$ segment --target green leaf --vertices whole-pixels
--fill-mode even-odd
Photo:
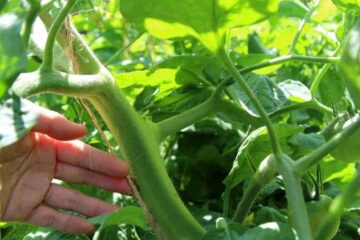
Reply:
[[[304,18],[307,13],[309,10],[309,8],[304,4],[300,1],[296,0],[284,0],[280,2],[279,7],[279,11],[278,9],[279,16],[284,17],[289,17]]]
[[[300,81],[292,80],[287,80],[278,84],[278,87],[281,89],[288,100],[294,102],[304,102],[311,101],[312,98],[310,90],[302,83]]]
[[[14,222],[10,223],[8,222],[1,225],[0,234],[1,232],[1,240],[10,240],[21,239],[25,239],[27,235],[31,233],[36,232],[37,229],[38,228],[32,225]]]
[[[21,71],[25,69],[27,63],[26,56],[26,50],[25,45],[20,35],[22,20],[19,16],[12,14],[4,14],[0,16],[0,99],[3,97],[6,91],[16,77]]]
[[[3,8],[7,3],[7,0],[4,0],[0,2],[0,12]]]
[[[267,129],[264,126],[255,130],[248,135],[241,145],[239,149],[235,160],[232,168],[229,174],[224,181],[224,183],[229,190],[234,187],[242,181],[249,177],[254,173],[253,168],[257,168],[262,160],[270,154],[272,153],[271,143],[269,137]],[[303,129],[302,127],[285,124],[278,124],[273,126],[274,127],[283,150],[285,154],[291,155],[292,149],[288,144],[288,141],[291,136],[302,131]]]
[[[209,231],[204,235],[202,236],[200,240],[236,240],[240,238],[242,234],[246,231],[246,227],[243,226],[243,225],[232,223],[228,224],[226,224],[225,228],[219,228]]]
[[[346,46],[341,58],[341,61],[339,67],[340,72],[342,77],[343,76],[351,97],[354,102],[357,109],[360,109],[360,25],[357,25],[350,31],[346,40]]]
[[[335,68],[330,68],[324,77],[320,84],[319,91],[322,103],[335,108],[335,110],[339,108],[339,104],[342,104],[342,99],[346,98],[345,97],[345,84],[344,80]]]
[[[287,224],[275,222],[270,222],[268,223],[262,224],[245,232],[238,240],[260,239],[275,240],[296,240],[295,234],[291,227]]]
[[[180,84],[185,85],[189,84],[196,85],[209,85],[205,77],[202,72],[204,68],[208,65],[213,58],[201,56],[182,55],[184,56],[177,56],[168,58],[158,63],[148,70],[128,72],[117,74],[114,75],[117,83],[119,87],[129,92],[128,95],[135,97],[142,91],[145,86],[152,87],[159,87],[158,97],[162,97],[170,91],[180,86]]]
[[[85,235],[77,235],[73,233],[69,233],[57,231],[51,231],[46,237],[42,238],[41,235],[34,239],[31,235],[23,239],[26,240],[60,240],[58,239],[65,240],[89,240],[89,238]]]
[[[255,212],[254,224],[258,225],[269,222],[278,222],[287,223],[287,217],[277,209],[270,207],[269,207],[263,206],[265,207],[261,207],[258,211]]]
[[[181,1],[173,0],[155,0],[151,1],[143,0],[123,0],[121,3],[121,10],[123,14],[130,22],[134,22],[140,29],[145,29],[151,34],[159,38],[166,39],[191,36],[196,38],[202,42],[210,51],[217,52],[223,45],[225,36],[228,30],[234,27],[250,25],[266,18],[277,11],[278,0],[205,0],[201,1],[195,0],[185,0]]]
[[[22,13],[26,10],[25,9],[21,3],[21,0],[10,0],[12,1],[6,0],[1,0],[0,3],[1,1],[0,5],[2,5],[2,7],[0,9],[1,12],[4,13]]]
[[[289,143],[293,146],[295,147],[295,151],[294,158],[296,159],[308,154],[322,145],[326,142],[326,140],[321,134],[315,133],[310,133],[306,134],[301,132],[294,135],[289,139]]]
[[[287,99],[281,90],[271,79],[266,76],[260,75],[250,74],[246,76],[247,82],[254,93],[262,105],[268,113],[274,112],[282,106],[287,100]],[[227,88],[229,92],[233,99],[237,99],[239,103],[243,104],[251,114],[256,115],[257,112],[256,109],[253,105],[245,92],[243,91],[238,83],[235,83]]]
[[[128,97],[136,98],[137,95],[142,91],[145,86],[154,87],[160,86],[157,96],[162,96],[173,89],[179,87],[179,84],[175,83],[177,70],[175,69],[159,69],[155,71],[144,70],[140,71],[127,72],[118,74],[114,74],[115,79],[118,86],[126,93]]]
[[[294,135],[289,139],[289,143],[293,144],[293,145],[310,149],[315,149],[319,147],[326,142],[325,138],[320,134],[314,133],[304,134],[306,133],[298,133]]]
[[[341,10],[345,12],[352,11],[360,11],[360,0],[332,0],[335,5]]]
[[[213,229],[215,225],[216,221],[216,219],[220,217],[221,215],[221,213],[212,211],[206,209],[195,207],[191,207],[190,205],[189,209],[192,214],[201,225],[206,229]]]
[[[185,55],[180,56],[176,56],[168,58],[152,67],[149,72],[152,72],[161,69],[176,69],[175,81],[180,84],[194,84],[196,85],[202,82],[206,81],[201,73],[204,69],[214,58],[203,56]]]
[[[165,119],[174,115],[182,112],[194,107],[208,99],[211,96],[212,92],[210,89],[204,88],[199,88],[191,86],[186,86],[168,91],[168,94],[158,98],[154,103],[154,105],[150,109],[153,121],[157,122]]]
[[[121,209],[115,212],[105,214],[88,219],[88,221],[94,224],[100,224],[102,228],[104,228],[111,225],[118,224],[131,224],[139,227],[145,229],[147,228],[147,223],[144,212],[141,208],[132,206],[128,206],[126,207]]]
[[[13,143],[22,138],[25,134],[29,132],[30,130],[37,122],[39,114],[39,109],[35,105],[28,101],[20,98],[13,94],[12,97],[2,104],[0,106],[0,120],[1,124],[0,133],[0,148],[7,146]]]
[[[134,107],[137,111],[142,111],[148,106],[149,106],[152,101],[156,95],[159,91],[159,87],[155,86],[145,86],[145,87],[141,93],[137,96],[135,100]]]
[[[267,54],[272,56],[276,56],[277,54],[277,52],[271,49],[268,49],[264,46],[259,37],[258,34],[254,33],[248,35],[248,54]]]

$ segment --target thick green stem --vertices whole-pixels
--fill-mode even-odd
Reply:
[[[313,238],[310,227],[309,218],[307,212],[301,185],[301,178],[299,174],[295,171],[294,164],[293,160],[288,157],[284,155],[277,163],[278,171],[281,175],[285,186],[286,194],[288,202],[288,207],[289,215],[293,224],[298,235],[300,240],[312,240]]]
[[[102,74],[96,75],[85,75],[67,74],[60,72],[53,71],[51,72],[45,72],[35,71],[37,72],[26,73],[20,74],[16,81],[14,83],[12,87],[12,91],[21,96],[28,96],[39,93],[44,92],[50,92],[60,94],[68,95],[76,97],[88,97],[93,96],[97,94],[107,85],[111,84],[109,78]]]
[[[75,56],[74,63],[75,71],[84,74],[96,74],[100,72],[106,72],[110,74],[108,70],[106,69],[93,52],[80,34],[70,21],[68,32],[69,31],[73,36],[73,40],[71,42],[72,46],[68,46],[73,48],[74,58]]]
[[[293,60],[297,60],[306,62],[321,63],[335,64],[339,62],[341,58],[337,57],[315,57],[311,56],[295,55],[284,55],[286,56],[282,56],[275,58],[271,59],[267,61],[256,64],[240,69],[239,72],[242,74],[250,72],[259,69],[278,64],[286,62]]]
[[[139,186],[141,195],[160,226],[167,239],[198,239],[205,231],[195,220],[182,202],[177,193],[168,176],[159,152],[157,138],[154,127],[144,122],[127,102],[121,92],[114,87],[105,93],[98,97],[89,99],[96,108],[104,119],[124,153],[130,164],[133,173]]]
[[[244,91],[249,98],[251,102],[255,107],[258,113],[264,122],[268,130],[272,146],[272,150],[276,158],[279,159],[282,155],[282,151],[276,134],[273,127],[270,119],[265,110],[245,80],[235,67],[225,50],[220,50],[218,57],[232,77],[237,81],[240,86]]]
[[[275,174],[274,169],[272,165],[274,161],[274,156],[270,155],[262,161],[258,169],[251,179],[249,185],[248,185],[244,194],[236,210],[232,219],[234,221],[243,222],[248,214],[256,198],[266,184],[267,184],[274,178]]]
[[[288,52],[289,54],[293,53],[296,45],[303,29],[306,24],[310,19],[312,15],[317,7],[319,3],[319,0],[315,0],[313,7],[310,9],[302,20],[299,25],[296,33],[289,48]]]
[[[53,68],[53,47],[55,42],[56,36],[64,22],[66,18],[71,10],[75,5],[77,2],[77,0],[68,0],[66,4],[56,18],[49,31],[48,37],[46,42],[44,56],[43,62],[41,67],[41,71],[51,71]]]
[[[88,86],[86,81],[91,75],[84,75],[84,81],[80,81],[82,75],[74,75],[76,78],[71,75],[63,75],[59,73],[55,73],[54,80],[48,81],[43,81],[39,80],[34,84],[35,76],[25,75],[17,80],[14,89],[21,96],[26,96],[33,94],[44,92],[50,92],[88,98],[98,111],[105,121],[123,151],[138,185],[143,199],[146,203],[151,213],[159,224],[166,239],[198,240],[205,231],[193,217],[179,197],[166,171],[158,149],[157,130],[153,124],[143,121],[127,101],[112,79],[107,76],[103,77],[106,82],[100,81],[103,86],[98,86],[94,78],[94,85]],[[25,87],[20,87],[24,83],[28,85]],[[39,76],[40,79],[46,76]],[[34,86],[30,86],[32,82]]]
[[[345,207],[352,201],[354,196],[359,192],[360,188],[360,175],[358,170],[357,173],[354,179],[350,182],[342,193],[336,197],[330,206],[328,214],[326,218],[325,222],[319,231],[315,239],[318,240],[328,239],[329,229],[331,229],[333,225],[333,223],[339,219]]]
[[[305,156],[296,161],[295,165],[296,171],[300,173],[301,174],[305,173],[309,168],[318,162],[325,156],[344,141],[347,138],[352,134],[359,128],[360,128],[360,118],[358,118],[358,119],[342,131],[333,136],[328,142],[320,147],[319,148],[308,155]]]

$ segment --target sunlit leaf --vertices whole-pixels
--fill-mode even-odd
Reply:
[[[295,102],[306,102],[311,100],[312,98],[310,91],[304,84],[299,81],[291,80],[287,80],[278,84],[279,88],[283,91],[285,95],[290,101]]]
[[[343,11],[360,11],[360,1],[358,0],[333,0],[333,2],[337,7]]]
[[[198,85],[198,84],[206,82],[205,78],[202,74],[202,70],[209,64],[212,58],[204,56],[183,55],[181,56],[176,56],[168,58],[161,62],[157,64],[152,68],[151,68],[150,72],[155,71],[159,69],[176,69],[176,74],[175,79],[177,83],[182,84],[193,84]]]
[[[304,18],[309,9],[306,5],[299,0],[284,0],[280,2],[278,11],[280,16],[289,17],[291,17]]]
[[[147,30],[150,34],[163,39],[191,36],[198,39],[209,49],[216,53],[223,45],[226,32],[233,27],[244,26],[260,21],[264,19],[277,11],[278,0],[205,0],[201,1],[195,0],[185,0],[181,1],[173,0],[156,0],[152,1],[140,0],[123,0],[121,3],[121,11],[128,20],[135,23],[139,28]]]

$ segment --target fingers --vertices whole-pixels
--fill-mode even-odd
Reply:
[[[95,216],[106,213],[114,211],[118,209],[118,207],[95,198],[87,196],[80,192],[69,188],[52,184],[45,198],[44,203],[49,206],[53,208],[69,210],[88,216]]]
[[[131,189],[126,179],[124,178],[117,178],[111,177],[101,174],[95,172],[84,168],[78,167],[64,163],[59,162],[56,167],[55,178],[65,181],[69,182],[78,183],[90,184],[104,189],[109,191],[122,193],[127,194],[131,194]]]
[[[94,230],[94,226],[86,221],[86,220],[80,217],[67,214],[57,211],[43,204],[34,209],[34,210],[27,220],[28,223],[41,226],[54,228],[60,231],[63,231],[77,233],[88,233]]]
[[[124,161],[118,159],[110,154],[104,152],[90,146],[80,141],[73,141],[65,142],[57,141],[57,160],[68,164],[80,167],[89,169],[95,172],[109,176],[118,178],[122,178],[128,175],[128,168]]]
[[[43,133],[48,135],[53,138],[60,140],[71,140],[80,138],[86,134],[86,127],[82,125],[71,122],[64,117],[58,113],[49,110],[44,108],[41,108],[40,114],[37,125],[33,129],[33,131]]]

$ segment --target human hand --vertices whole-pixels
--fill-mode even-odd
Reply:
[[[7,147],[0,149],[0,178],[2,185],[0,189],[1,193],[0,219],[6,221],[19,221],[41,226],[50,227],[58,230],[79,233],[85,233],[93,231],[93,225],[83,218],[58,211],[57,209],[70,210],[88,216],[94,216],[115,210],[119,207],[91,197],[87,196],[75,190],[51,183],[54,178],[69,182],[90,184],[107,190],[126,194],[131,192],[126,177],[128,173],[128,169],[125,163],[108,154],[76,140],[86,134],[86,128],[81,125],[72,123],[59,114],[42,108],[38,122],[31,132],[17,142]]]

